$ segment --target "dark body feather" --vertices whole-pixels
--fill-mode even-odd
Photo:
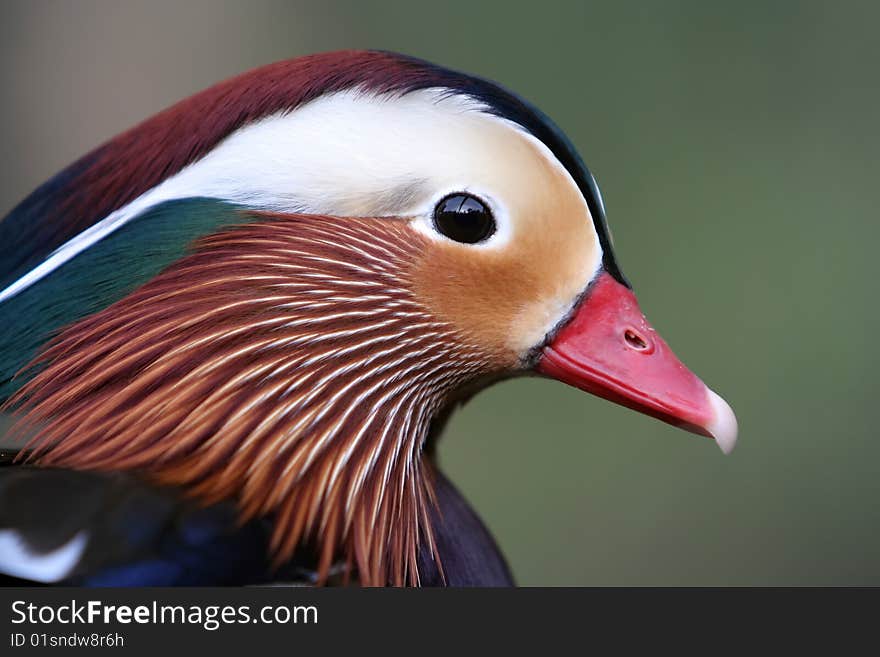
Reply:
[[[317,556],[306,548],[280,567],[272,567],[267,557],[273,519],[267,517],[239,524],[234,503],[225,502],[203,507],[195,504],[177,488],[151,485],[131,473],[100,473],[11,465],[0,466],[0,529],[16,529],[30,552],[41,554],[57,549],[82,530],[89,534],[88,546],[65,584],[95,586],[258,585],[313,585],[317,578]],[[438,570],[432,555],[424,549],[419,558],[422,586],[508,586],[514,583],[506,563],[487,529],[454,486],[439,472],[436,477],[437,508],[433,511],[437,545],[446,575]],[[0,585],[25,585],[33,582],[0,576]],[[344,583],[337,575],[329,583]]]

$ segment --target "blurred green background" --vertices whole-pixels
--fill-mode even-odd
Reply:
[[[220,79],[270,61],[323,50],[363,46],[401,51],[500,81],[533,101],[563,126],[601,183],[620,260],[648,316],[686,363],[731,403],[740,420],[740,445],[729,458],[704,440],[547,380],[517,380],[486,390],[453,418],[440,447],[441,462],[481,513],[501,544],[521,585],[631,585],[880,584],[880,445],[876,428],[878,299],[875,261],[880,235],[877,212],[880,3],[795,2],[399,2],[11,2],[0,4],[0,128],[5,164],[0,182],[0,215],[65,164],[138,120]]]

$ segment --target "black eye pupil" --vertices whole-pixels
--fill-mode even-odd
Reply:
[[[462,243],[473,244],[485,240],[495,232],[495,221],[489,208],[480,200],[472,195],[458,193],[447,196],[438,203],[434,212],[434,222],[438,231],[449,238]]]

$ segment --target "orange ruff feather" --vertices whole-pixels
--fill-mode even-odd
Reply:
[[[414,296],[410,274],[427,247],[426,240],[403,220],[242,214],[248,223],[201,239],[193,252],[117,303],[68,327],[34,360],[40,369],[11,401],[23,415],[18,429],[36,431],[31,458],[43,465],[84,469],[137,470],[160,482],[181,485],[206,502],[237,497],[244,519],[271,513],[276,521],[271,547],[277,563],[285,561],[305,541],[319,546],[322,581],[336,558],[355,565],[363,585],[418,584],[417,553],[422,542],[436,555],[428,514],[433,495],[429,468],[420,457],[430,421],[454,389],[491,370],[490,357],[430,313]]]

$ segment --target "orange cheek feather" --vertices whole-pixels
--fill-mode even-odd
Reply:
[[[414,264],[413,285],[417,296],[437,318],[449,322],[470,340],[493,355],[493,361],[500,370],[516,368],[528,350],[540,343],[546,334],[567,312],[588,283],[599,260],[599,251],[588,213],[582,202],[572,198],[569,189],[560,184],[547,187],[536,201],[537,209],[525,216],[516,218],[514,232],[509,242],[496,248],[478,248],[446,241],[430,241]]]

